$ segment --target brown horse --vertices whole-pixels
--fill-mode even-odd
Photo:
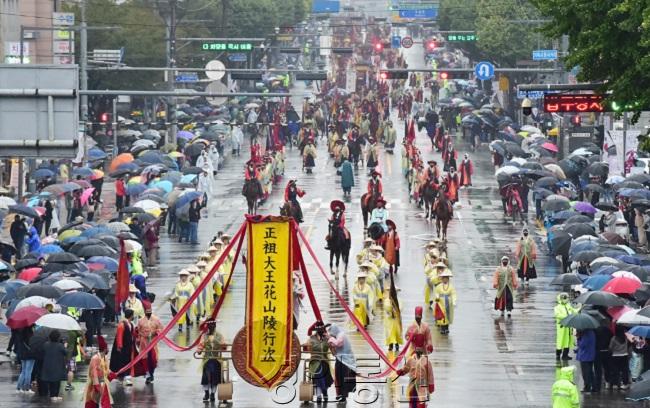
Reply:
[[[360,202],[363,218],[364,225],[364,229],[368,229],[367,228],[368,217],[376,207],[377,200],[381,197],[378,193],[374,194],[366,200],[366,197],[368,197],[368,193],[366,193],[361,196]]]
[[[434,218],[436,214],[433,208],[434,203],[436,199],[439,194],[437,189],[436,191],[431,182],[427,182],[422,186],[421,191],[422,200],[423,200],[425,208],[425,219],[429,220]]]
[[[291,217],[298,223],[303,223],[301,209],[292,204],[290,201],[286,201],[280,208],[280,216]]]
[[[444,193],[440,193],[438,197],[433,205],[432,211],[435,212],[436,218],[436,222],[437,236],[441,238],[441,229],[442,231],[442,239],[445,240],[447,239],[447,229],[449,221],[453,218],[453,208],[451,202],[449,201]]]
[[[258,179],[252,178],[245,181],[244,185],[242,189],[242,194],[246,197],[248,208],[248,214],[256,215],[259,200],[263,197],[263,192],[262,187]]]

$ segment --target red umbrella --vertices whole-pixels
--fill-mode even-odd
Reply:
[[[18,276],[18,279],[21,279],[30,282],[36,278],[40,273],[42,269],[43,268],[37,267],[33,267],[31,268],[23,269]]]
[[[604,286],[602,290],[608,292],[616,294],[632,294],[643,285],[640,282],[636,280],[624,277],[618,277],[611,280]]]
[[[552,143],[548,142],[547,142],[543,144],[542,145],[541,147],[549,151],[557,153],[559,150],[558,146]]]
[[[16,310],[7,321],[6,325],[13,329],[18,329],[31,326],[42,316],[48,313],[46,309],[34,306],[26,306],[26,307]]]
[[[631,310],[633,309],[627,306],[617,306],[615,307],[610,307],[607,309],[607,313],[611,316],[614,322],[618,321],[621,316]]]

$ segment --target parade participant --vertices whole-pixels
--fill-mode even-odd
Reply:
[[[345,217],[344,213],[345,209],[345,206],[343,202],[339,200],[333,200],[330,204],[330,208],[332,213],[328,221],[329,222],[328,235],[326,236],[326,240],[327,244],[325,248],[326,250],[330,250],[331,234],[332,229],[339,228],[345,231]]]
[[[570,348],[574,346],[574,340],[572,332],[572,328],[563,326],[561,325],[561,321],[565,318],[577,312],[571,305],[569,299],[569,295],[564,292],[557,295],[557,303],[554,309],[554,316],[556,324],[556,360],[571,360],[569,353]]]
[[[364,239],[363,243],[363,247],[360,251],[356,256],[357,263],[360,265],[365,262],[369,260],[370,253],[370,249],[371,245],[375,242],[370,238],[369,237]]]
[[[371,313],[373,307],[372,301],[374,298],[371,288],[366,282],[368,274],[365,270],[360,270],[357,275],[357,281],[352,289],[352,295],[354,307],[354,314],[362,325],[364,329],[369,325],[372,314]]]
[[[221,351],[225,349],[225,342],[223,337],[220,333],[216,331],[216,321],[209,320],[204,323],[207,327],[207,335],[202,339],[197,348],[197,355],[202,356],[202,371],[201,384],[203,387],[204,393],[203,402],[215,401],[215,394],[218,384],[221,383],[221,360]]]
[[[399,304],[395,304],[396,298],[389,296],[387,301],[384,302],[384,322],[385,343],[388,347],[389,352],[393,350],[399,351],[399,346],[403,344],[402,325],[399,312],[400,309]]]
[[[438,167],[437,166],[437,162],[433,160],[430,160],[426,163],[430,166],[426,169],[424,176],[425,178],[425,182],[436,182],[436,184],[440,176],[440,171]]]
[[[375,171],[374,169],[378,164],[378,151],[377,142],[375,138],[370,138],[369,141],[368,149],[366,157],[366,164],[370,176]]]
[[[529,231],[527,227],[522,230],[522,235],[516,246],[515,255],[518,260],[518,276],[527,286],[530,279],[537,279],[535,264],[537,254],[536,245],[533,239],[529,235]]]
[[[247,162],[247,166],[245,170],[245,178],[246,180],[255,179],[259,180],[260,178],[259,170],[256,167],[255,163],[251,160]]]
[[[212,246],[216,248],[218,254],[220,255],[225,249],[229,245],[231,237],[227,233],[223,233],[220,239],[217,239],[212,242]],[[224,278],[227,278],[230,274],[232,267],[234,256],[231,250],[226,257],[224,261],[219,269],[219,271]]]
[[[455,288],[449,281],[453,274],[447,269],[438,275],[441,281],[435,288],[434,291],[436,305],[434,315],[436,319],[436,324],[439,328],[441,334],[449,334],[449,325],[453,324],[454,310],[457,298]]]
[[[452,203],[452,204],[458,202],[459,178],[455,168],[451,167],[449,170],[449,173],[446,178],[448,183],[446,183],[447,187],[446,193],[448,198]]]
[[[144,317],[145,314],[142,302],[136,296],[139,291],[134,284],[129,284],[129,296],[124,303],[123,309],[126,310],[131,309],[134,314],[134,324],[137,324],[138,319]]]
[[[451,168],[457,168],[457,164],[458,154],[454,148],[451,142],[447,144],[447,149],[443,155],[444,165],[443,171],[450,171]]]
[[[178,274],[179,276],[179,280],[176,284],[174,290],[170,299],[174,310],[174,314],[184,306],[194,291],[194,286],[189,280],[189,272],[185,269],[181,269]],[[190,315],[191,313],[191,309],[190,307],[182,317],[178,321],[178,332],[182,331],[183,324],[187,323],[187,331],[193,323]]]
[[[425,291],[425,302],[429,307],[433,309],[433,303],[435,299],[435,288],[441,283],[440,275],[447,269],[447,265],[443,262],[439,261],[431,267],[428,265],[425,266],[425,276],[426,280]]]
[[[388,219],[386,223],[388,227],[388,232],[381,237],[380,242],[381,245],[384,249],[384,257],[386,261],[390,266],[389,271],[391,273],[397,273],[400,263],[399,253],[400,247],[400,239],[396,229],[396,224],[392,220]]]
[[[239,158],[240,155],[240,151],[243,140],[243,132],[239,124],[234,124],[231,128],[232,154]]]
[[[311,173],[313,167],[315,167],[315,160],[317,156],[316,148],[314,144],[314,140],[311,138],[307,140],[307,143],[303,150],[303,168],[306,169],[307,173]]]
[[[558,378],[554,383],[552,387],[552,396],[553,408],[580,408],[580,395],[574,379],[575,371],[575,366],[568,366],[566,367],[562,367],[559,371]]]
[[[296,180],[290,180],[285,188],[284,197],[284,202],[290,202],[295,210],[297,215],[296,222],[301,223],[303,222],[303,215],[300,204],[298,200],[299,197],[303,197],[306,193],[304,191],[297,187]]]
[[[198,323],[200,318],[205,316],[205,310],[203,300],[201,296],[198,296],[194,302],[191,308],[193,314],[198,325]],[[186,268],[189,273],[190,273],[189,280],[192,284],[194,292],[198,288],[202,280],[199,275],[199,269],[194,264]]]
[[[370,247],[370,251],[369,260],[373,265],[376,272],[381,292],[381,296],[379,296],[379,299],[383,298],[384,284],[384,280],[388,275],[390,270],[390,266],[385,259],[383,255],[384,250],[381,246],[375,244]]]
[[[406,390],[406,394],[409,398],[409,408],[426,408],[429,399],[429,395],[435,391],[435,385],[432,367],[425,351],[422,347],[418,347],[405,363],[402,369],[397,372],[398,377],[408,373],[409,377],[409,382]]]
[[[414,353],[416,349],[421,348],[425,354],[433,353],[433,344],[431,334],[431,332],[427,323],[422,321],[423,309],[420,305],[415,308],[415,317],[414,321],[407,329],[405,337],[406,341],[411,340],[411,349],[410,354]]]
[[[345,198],[346,194],[349,197],[351,194],[351,188],[354,187],[354,176],[353,167],[350,161],[346,158],[344,158],[342,164],[340,168],[341,176],[341,184]]]
[[[196,190],[203,193],[203,199],[202,206],[206,208],[208,200],[213,194],[213,185],[212,187],[213,180],[213,176],[209,166],[206,165],[202,167],[202,173],[198,177],[197,187]]]
[[[467,154],[465,154],[460,166],[459,173],[460,171],[460,186],[463,187],[468,186],[472,186],[472,182],[471,178],[473,174],[473,165]]]
[[[326,328],[322,321],[316,321],[308,330],[309,341],[303,345],[304,351],[310,353],[309,368],[310,376],[314,385],[316,396],[316,401],[319,405],[322,401],[327,403],[328,399],[328,390],[334,382],[332,376],[329,361],[330,348],[328,342],[328,336]]]
[[[145,316],[138,321],[136,328],[137,342],[139,350],[144,350],[151,342],[163,329],[163,325],[157,316],[153,314],[151,301],[143,301]],[[158,349],[157,344],[152,350],[148,352],[146,359],[147,372],[146,375],[146,384],[151,384],[154,380],[154,373],[158,360]]]
[[[107,357],[108,347],[106,341],[101,335],[97,337],[98,350],[92,357],[89,364],[87,380],[84,395],[84,408],[110,408],[112,404],[112,397],[110,393],[108,373],[109,375],[109,363]]]
[[[396,130],[394,129],[392,121],[389,120],[386,127],[385,127],[383,135],[384,139],[384,145],[386,149],[386,152],[392,154],[395,146],[397,134]]]
[[[219,167],[220,155],[216,145],[216,142],[212,141],[209,146],[208,149],[208,157],[210,161],[212,169],[212,176],[216,176],[219,169]]]
[[[300,317],[300,311],[302,307],[302,301],[305,296],[305,291],[301,274],[301,270],[294,270],[292,274],[293,286],[293,330],[296,330],[298,328]]]
[[[518,282],[515,275],[514,269],[509,264],[509,259],[506,255],[501,258],[501,264],[495,271],[493,277],[493,288],[497,290],[495,299],[494,310],[501,310],[501,316],[504,316],[506,310],[510,318],[513,305],[514,292],[518,286]]]
[[[212,294],[213,285],[206,285],[201,294],[200,299],[202,304],[203,310],[202,316],[205,316],[205,312],[211,310],[212,306],[213,292]],[[198,276],[199,280],[202,281],[206,278],[208,274],[207,267],[207,261],[209,258],[209,256],[206,252],[199,257],[200,260],[195,264],[199,271]]]
[[[124,317],[119,323],[117,327],[116,334],[111,353],[110,362],[110,370],[115,373],[119,372],[122,368],[128,365],[134,357],[138,354],[136,346],[135,329],[133,324],[134,312],[130,309],[124,310]],[[120,373],[117,378],[126,386],[133,386],[130,374]]]
[[[373,209],[369,222],[370,226],[374,223],[380,224],[385,233],[388,231],[388,227],[386,221],[388,218],[388,211],[385,207],[386,201],[381,197],[376,200],[376,208]]]
[[[369,201],[371,197],[380,197],[383,192],[383,187],[380,179],[381,175],[378,171],[372,170],[371,177],[368,181],[367,186],[367,192],[365,205],[367,206]]]
[[[331,350],[336,359],[335,366],[335,375],[337,395],[336,402],[345,402],[349,394],[355,391],[356,387],[356,360],[353,353],[351,344],[344,331],[336,325],[331,325],[328,329],[329,338],[327,340]]]

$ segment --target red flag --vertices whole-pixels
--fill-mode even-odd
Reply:
[[[115,293],[115,303],[117,311],[119,311],[119,305],[127,299],[129,294],[129,282],[130,280],[127,255],[125,247],[124,240],[120,240],[120,255],[119,264],[116,277],[117,283]]]
[[[407,143],[412,144],[415,140],[416,137],[414,120],[410,120],[406,137]]]

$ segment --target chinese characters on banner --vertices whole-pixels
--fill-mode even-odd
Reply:
[[[247,371],[262,387],[271,388],[283,380],[283,374],[290,369],[292,337],[293,333],[292,298],[293,291],[292,286],[291,256],[292,240],[290,221],[249,222],[247,296],[246,325],[247,335]]]

